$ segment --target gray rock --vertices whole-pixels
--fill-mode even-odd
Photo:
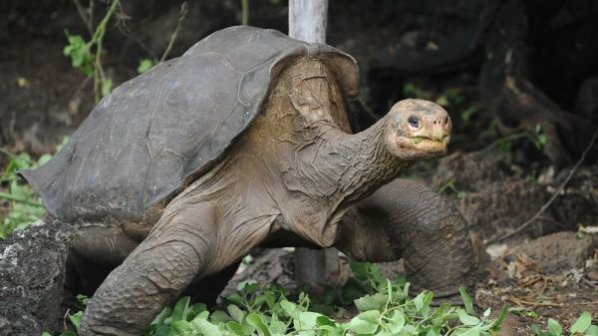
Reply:
[[[9,321],[5,318],[0,316],[0,336],[7,336],[11,334],[11,326]]]
[[[576,269],[583,269],[587,259],[591,257],[595,248],[598,248],[598,239],[589,235],[581,239],[577,239],[575,232],[561,232],[548,235],[519,245],[513,252],[518,253],[524,253],[543,271],[547,274],[561,274]]]
[[[32,335],[39,336],[44,331],[53,331],[58,329],[58,323],[62,317],[61,307],[69,242],[72,235],[69,225],[58,222],[48,222],[40,221],[23,230],[18,231],[0,243],[0,335]],[[3,323],[3,319],[10,321],[7,326]]]

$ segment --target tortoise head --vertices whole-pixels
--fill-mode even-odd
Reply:
[[[388,150],[399,158],[410,161],[415,160],[437,157],[446,153],[452,128],[452,124],[448,113],[440,106],[434,103],[428,101],[417,99],[407,99],[399,102],[394,105],[389,112],[389,121],[386,126],[385,133],[385,144]]]

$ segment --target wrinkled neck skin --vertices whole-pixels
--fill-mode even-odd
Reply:
[[[300,192],[325,202],[333,208],[344,207],[370,195],[376,189],[394,178],[411,164],[392,155],[386,148],[384,141],[384,130],[387,120],[383,118],[368,129],[354,135],[343,132],[336,125],[325,122],[317,122],[313,124],[311,132],[306,132],[305,144],[291,153],[287,160],[293,163],[290,167],[283,168],[283,182],[288,189]]]
[[[384,135],[387,119],[383,118],[368,129],[355,135],[346,133],[333,123],[322,121],[317,121],[298,129],[295,138],[296,142],[282,142],[279,146],[272,164],[277,166],[280,176],[282,191],[272,193],[278,197],[276,202],[280,207],[289,229],[315,244],[325,247],[333,245],[337,237],[338,223],[351,204],[368,196],[381,186],[394,178],[411,164],[394,156],[385,148]]]

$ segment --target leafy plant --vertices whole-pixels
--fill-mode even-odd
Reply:
[[[592,323],[592,318],[590,312],[584,311],[577,320],[571,327],[569,330],[570,335],[598,336],[598,326],[593,324]],[[563,327],[559,323],[559,322],[551,318],[550,317],[547,321],[548,330],[546,331],[541,330],[538,325],[532,325],[532,330],[534,331],[534,335],[539,336],[559,336],[563,335]]]
[[[138,74],[139,72],[140,74],[145,72],[152,68],[157,62],[153,60],[145,58],[142,59],[141,58],[138,66],[137,70]]]
[[[43,154],[37,161],[32,159],[27,153],[13,154],[1,149],[0,154],[8,155],[9,159],[4,172],[0,172],[0,186],[5,186],[6,192],[0,191],[0,201],[4,201],[8,203],[8,210],[5,216],[0,211],[0,239],[5,238],[15,230],[21,229],[38,220],[44,215],[45,211],[39,198],[35,196],[29,185],[22,182],[16,173],[21,170],[32,169],[36,168],[51,160],[52,154]],[[56,150],[57,151],[69,140],[66,136]]]
[[[442,194],[450,192],[456,193],[457,197],[460,198],[464,198],[468,196],[468,192],[460,190],[455,186],[455,178],[451,178],[446,182],[439,188],[438,193]]]
[[[526,130],[516,133],[497,139],[489,145],[480,151],[481,154],[487,153],[496,148],[500,148],[501,152],[508,154],[507,155],[511,153],[512,145],[514,141],[521,139],[525,139],[532,142],[537,149],[540,150],[545,146],[547,142],[547,138],[545,134],[541,125],[537,124],[534,131]]]
[[[293,300],[289,299],[289,293],[277,284],[262,288],[253,282],[244,283],[239,291],[227,298],[228,304],[225,310],[208,311],[206,305],[201,303],[192,304],[189,297],[181,297],[173,307],[167,307],[157,316],[145,332],[145,336],[182,336],[193,335],[228,336],[284,336],[298,335],[302,336],[399,335],[415,335],[430,336],[437,335],[464,336],[489,335],[498,330],[507,313],[506,307],[495,321],[490,319],[490,309],[486,310],[481,317],[475,317],[471,298],[463,287],[460,291],[465,304],[465,309],[445,304],[432,308],[433,293],[425,290],[414,297],[408,296],[409,284],[402,278],[391,280],[384,278],[378,268],[372,264],[351,261],[350,266],[355,276],[351,283],[366,294],[352,301],[358,311],[353,318],[346,322],[336,321],[327,315],[312,310],[310,297],[302,292]],[[78,330],[81,312],[68,316],[72,325]],[[68,336],[77,335],[73,331],[65,331],[59,336]],[[47,332],[43,336],[51,336]]]
[[[21,170],[34,168],[47,162],[51,156],[47,155],[40,157],[37,161],[33,161],[27,153],[22,153],[14,155],[4,151],[2,153],[9,155],[9,160],[6,168],[4,172],[0,173],[0,185],[6,185],[7,192],[0,192],[0,200],[5,200],[8,204],[8,213],[4,218],[0,218],[0,238],[5,238],[15,230],[24,228],[31,223],[39,219],[45,213],[39,198],[34,196],[33,192],[29,186],[21,182],[15,172]]]
[[[307,294],[301,292],[295,302],[290,301],[287,292],[276,284],[262,289],[255,283],[245,283],[240,291],[227,298],[229,304],[224,311],[208,312],[203,304],[191,305],[188,297],[180,298],[173,308],[165,308],[156,318],[145,335],[234,335],[238,336],[251,335],[265,336],[284,335],[326,336],[361,335],[488,335],[499,328],[500,323],[507,313],[505,308],[497,320],[489,320],[490,310],[486,311],[480,318],[474,316],[470,298],[466,291],[461,290],[467,309],[444,304],[436,308],[431,307],[433,296],[432,292],[425,291],[412,298],[408,296],[409,284],[401,278],[392,281],[383,277],[379,269],[372,264],[350,261],[350,267],[356,276],[341,290],[345,299],[353,294],[363,293],[352,302],[359,311],[349,322],[339,322],[321,313],[313,311],[310,306],[311,301]]]
[[[67,29],[65,32],[68,40],[68,45],[64,48],[63,52],[65,56],[69,56],[71,59],[72,66],[81,70],[85,75],[89,76],[93,75],[94,71],[94,64],[96,56],[95,54],[91,52],[90,48],[83,38],[79,35],[70,35]]]
[[[96,28],[90,40],[86,42],[82,36],[78,35],[71,35],[65,30],[68,42],[63,51],[64,55],[71,58],[72,66],[79,69],[88,76],[93,76],[94,80],[94,89],[96,101],[99,101],[100,98],[110,93],[113,85],[112,79],[106,75],[102,65],[101,58],[103,47],[103,40],[106,30],[107,24],[114,13],[120,0],[112,0],[106,14]]]

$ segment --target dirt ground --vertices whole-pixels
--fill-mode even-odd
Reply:
[[[486,260],[480,266],[480,279],[476,287],[475,303],[480,312],[490,307],[495,315],[506,305],[512,312],[504,322],[499,335],[520,336],[534,335],[531,326],[535,324],[545,329],[548,318],[556,319],[566,331],[584,311],[590,312],[595,319],[598,312],[598,236],[580,238],[573,232],[559,232],[530,241],[526,240],[518,243],[494,245],[483,251]],[[242,265],[220,297],[225,297],[233,293],[241,283],[251,280],[263,284],[276,283],[293,292],[298,286],[294,279],[294,269],[293,254],[290,249],[258,249],[252,254],[254,258],[248,265]],[[404,269],[401,261],[378,264],[384,275],[393,278],[402,273]],[[345,257],[340,256],[339,276],[332,281],[339,287],[351,274]]]
[[[518,164],[517,155],[510,161],[495,151],[485,155],[469,152],[460,152],[458,148],[452,148],[453,154],[440,161],[416,167],[414,171],[425,183],[438,190],[451,181],[454,188],[446,193],[454,199],[475,233],[480,259],[480,280],[477,287],[476,303],[482,308],[491,307],[498,312],[505,304],[518,311],[506,321],[503,335],[532,335],[530,326],[535,323],[545,326],[546,319],[552,317],[568,327],[583,311],[590,311],[594,318],[598,318],[598,238],[588,234],[581,240],[577,233],[579,227],[596,227],[598,222],[598,170],[595,166],[580,168],[561,194],[533,225],[505,243],[489,241],[513,231],[536,213],[550,199],[569,171],[555,172],[546,166],[534,166],[534,174],[530,173],[530,166]],[[4,49],[0,55],[0,147],[12,152],[25,150],[36,156],[52,151],[65,134],[71,133],[84,118],[93,105],[91,85],[62,55],[62,45],[52,42],[39,42],[26,49]],[[236,281],[251,278],[263,283],[277,281],[287,287],[294,287],[292,258],[286,249],[257,254],[252,264],[237,275]],[[468,148],[467,142],[476,142],[477,136],[473,128],[470,134],[460,135],[461,148]],[[400,264],[384,266],[389,273],[400,270]],[[6,158],[0,155],[0,171],[4,168]],[[341,266],[341,275],[348,276],[347,267]],[[0,204],[0,209],[6,210],[6,204]],[[109,70],[118,73],[115,66]],[[125,72],[115,75],[126,77]]]

